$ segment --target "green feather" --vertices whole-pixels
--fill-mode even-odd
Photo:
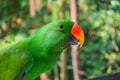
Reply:
[[[26,80],[33,80],[39,75],[42,73],[47,71],[53,68],[53,67],[56,63],[62,51],[62,50],[66,48],[69,42],[69,40],[70,32],[74,23],[72,21],[66,20],[58,20],[58,21],[50,23],[42,27],[32,36],[9,46],[7,47],[2,48],[0,51],[0,80],[20,80],[25,70],[32,64],[32,65],[28,73],[26,74],[25,79]]]

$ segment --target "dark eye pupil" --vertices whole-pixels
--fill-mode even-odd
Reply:
[[[61,24],[59,27],[60,30],[63,30],[64,28],[63,24],[62,26]]]

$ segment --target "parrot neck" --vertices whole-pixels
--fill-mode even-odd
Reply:
[[[62,42],[62,43],[58,41],[59,42],[50,41],[42,38],[36,37],[31,37],[30,44],[30,51],[34,57],[45,57],[49,56],[47,57],[54,56],[58,58],[60,55],[63,49],[65,49],[66,45],[66,43]]]

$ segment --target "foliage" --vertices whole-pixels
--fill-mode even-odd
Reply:
[[[119,64],[120,58],[119,60],[120,54],[120,31],[120,22],[119,24],[120,18],[120,8],[116,7],[119,6],[120,6],[120,1],[116,0],[108,0],[110,1],[104,0],[98,0],[100,1],[92,0],[94,1],[86,0],[78,0],[80,1],[79,3],[81,12],[80,13],[80,20],[84,29],[85,29],[86,33],[86,42],[83,49],[82,47],[81,50],[81,54],[80,58],[82,59],[83,63],[83,70],[87,72],[89,75],[94,76],[99,76],[105,74],[114,73],[118,71],[120,71],[120,62]]]

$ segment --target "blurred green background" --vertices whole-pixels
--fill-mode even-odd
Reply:
[[[91,77],[100,76],[106,74],[114,73],[120,71],[120,0],[77,0],[78,10],[78,17],[79,23],[82,27],[85,33],[85,42],[84,46],[80,49],[80,54],[79,58],[80,58],[81,71],[83,71],[85,77]],[[31,9],[35,7],[31,5],[30,6],[29,0],[11,0],[13,1],[7,0],[0,0],[0,48],[6,45],[8,45],[15,41],[22,39],[33,34],[35,30],[39,27],[48,23],[55,20],[61,19],[61,7],[64,12],[65,16],[64,15],[65,19],[70,19],[70,4],[69,0],[35,0],[39,2],[37,3],[35,9]],[[72,73],[73,72],[68,73],[68,77],[72,77],[70,76]],[[74,79],[70,78],[69,80],[73,80]],[[61,4],[65,6],[61,6],[61,5]]]

